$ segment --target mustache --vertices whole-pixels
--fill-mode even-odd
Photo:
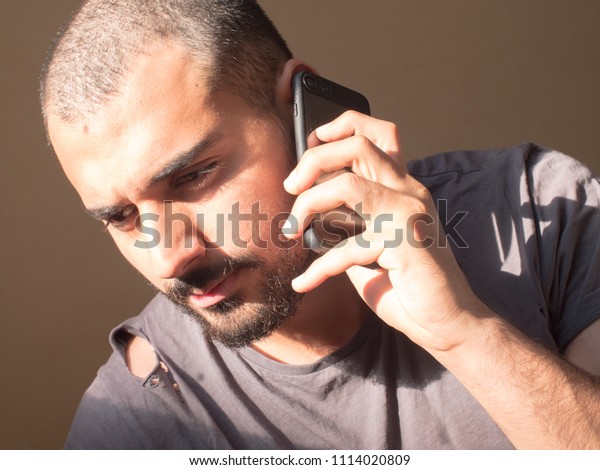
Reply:
[[[264,264],[261,260],[251,255],[243,255],[245,256],[223,258],[219,262],[199,267],[180,277],[175,279],[172,285],[166,289],[166,293],[169,298],[177,303],[185,304],[190,294],[194,290],[203,290],[206,286],[215,281],[223,278],[240,269],[258,269]]]

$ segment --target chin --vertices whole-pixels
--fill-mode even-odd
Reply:
[[[264,339],[271,335],[278,327],[295,314],[302,295],[295,293],[282,298],[278,296],[275,303],[268,303],[244,302],[240,296],[224,300],[207,309],[197,310],[188,305],[180,306],[183,312],[193,319],[200,327],[204,335],[210,340],[230,348],[242,348]]]

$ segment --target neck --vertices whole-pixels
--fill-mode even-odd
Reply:
[[[304,296],[295,315],[289,319],[275,332],[267,338],[253,344],[253,348],[271,358],[280,362],[291,364],[306,364],[318,360],[345,345],[356,333],[363,323],[365,317],[368,313],[368,309],[345,274],[330,279]]]

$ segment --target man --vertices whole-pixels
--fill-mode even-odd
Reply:
[[[600,227],[598,181],[576,161],[531,144],[507,150],[446,154],[405,165],[395,125],[355,113],[347,113],[315,132],[320,144],[309,149],[294,169],[291,80],[295,73],[311,67],[293,58],[283,40],[254,1],[92,0],[84,4],[55,40],[42,74],[41,99],[50,141],[89,214],[105,223],[122,254],[161,292],[141,314],[110,333],[114,352],[82,400],[66,444],[70,448],[597,448],[600,443],[600,345],[600,277],[597,232]],[[366,229],[318,258],[302,245],[302,234],[314,216],[342,205],[358,209],[365,219]],[[346,168],[350,169],[316,186],[317,176]]]

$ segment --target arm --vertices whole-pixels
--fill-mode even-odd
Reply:
[[[492,313],[478,325],[474,325],[469,339],[459,347],[450,351],[435,354],[437,359],[456,375],[488,412],[517,448],[576,449],[597,449],[600,445],[600,381],[534,342]],[[583,332],[580,336],[596,333],[592,329]],[[597,355],[595,359],[596,369],[600,359]]]
[[[361,202],[364,214],[386,214],[386,222],[378,226],[371,220],[362,234],[333,249],[313,263],[292,285],[299,291],[309,291],[329,277],[346,271],[358,291],[369,306],[385,321],[425,349],[459,378],[503,430],[517,448],[598,448],[600,444],[600,386],[597,380],[527,338],[489,309],[475,296],[448,246],[437,241],[437,213],[427,189],[409,175],[401,158],[397,129],[391,124],[349,112],[329,125],[317,130],[317,136],[325,143],[306,152],[295,171],[285,184],[288,191],[299,195],[292,211],[297,220],[310,220],[309,215],[331,209],[344,204],[354,209]],[[345,168],[353,170],[312,188],[319,173]],[[405,242],[398,244],[391,243],[399,228],[405,231]],[[382,268],[374,271],[364,267],[375,262]],[[580,339],[572,343],[569,354],[574,354]],[[294,236],[301,236],[302,228]]]

